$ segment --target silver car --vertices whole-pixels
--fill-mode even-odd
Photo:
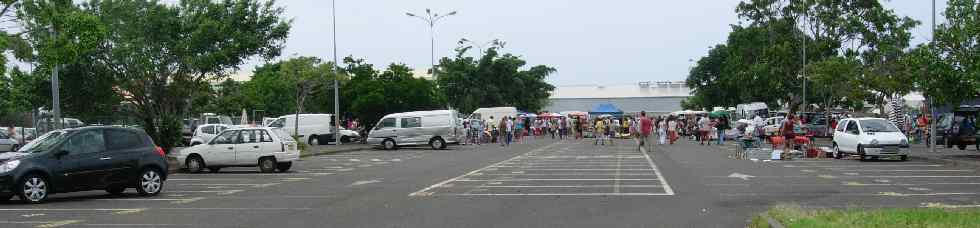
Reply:
[[[424,111],[390,114],[382,118],[370,132],[367,140],[368,144],[377,145],[389,150],[397,149],[398,147],[409,146],[428,145],[434,149],[445,149],[448,144],[457,144],[463,134],[457,112],[453,110],[439,110],[437,111]]]
[[[12,152],[16,151],[19,147],[19,145],[17,141],[11,137],[6,134],[7,133],[0,132],[0,152]]]

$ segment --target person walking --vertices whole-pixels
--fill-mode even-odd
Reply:
[[[697,137],[699,140],[701,145],[705,145],[706,143],[710,146],[710,141],[708,136],[710,129],[710,122],[707,117],[701,117],[698,121],[698,137]]]
[[[523,118],[517,117],[514,121],[514,142],[519,144],[523,142],[522,138],[523,134],[524,126]]]
[[[603,120],[601,119],[595,119],[594,122],[595,122],[594,127],[595,125],[594,135],[596,139],[594,144],[596,145],[600,145],[600,143],[605,146],[604,137],[605,125]]]
[[[473,143],[477,145],[482,145],[482,139],[483,133],[482,120],[478,119],[473,119],[470,124],[471,130],[473,137]]]
[[[650,136],[652,132],[653,127],[653,123],[651,119],[646,116],[646,111],[641,111],[640,116],[639,123],[635,125],[639,125],[639,135],[638,137],[640,142],[639,145],[641,149],[646,148],[647,153],[648,152],[652,151],[652,142],[650,142]]]
[[[667,135],[669,143],[669,144],[673,145],[675,143],[677,136],[677,128],[678,124],[676,118],[673,116],[669,116],[667,122]]]
[[[497,130],[498,134],[498,137],[497,141],[499,142],[501,146],[506,146],[507,144],[509,131],[507,127],[508,118],[507,116],[503,116],[500,120]]]
[[[725,143],[725,137],[726,131],[731,128],[730,127],[728,122],[727,117],[723,116],[719,118],[718,117],[718,122],[716,126],[717,130],[718,138],[718,145],[724,145]]]
[[[780,126],[780,132],[784,139],[784,153],[790,152],[794,147],[793,143],[795,138],[795,134],[794,130],[796,122],[794,115],[790,114],[783,121]]]

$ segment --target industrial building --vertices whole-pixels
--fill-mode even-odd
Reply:
[[[682,82],[641,82],[636,84],[622,85],[591,85],[569,86],[557,86],[549,98],[549,105],[544,109],[551,112],[578,111],[588,112],[596,108],[601,104],[612,104],[626,114],[637,113],[641,111],[656,114],[663,114],[681,110],[681,102],[691,95],[691,89]]]

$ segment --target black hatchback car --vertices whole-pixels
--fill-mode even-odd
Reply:
[[[168,164],[163,150],[155,145],[151,138],[142,130],[130,128],[112,127],[85,127],[50,132],[23,146],[19,151],[0,154],[0,200],[10,200],[15,194],[24,203],[43,203],[51,194],[92,190],[104,190],[113,194],[121,194],[127,188],[135,188],[140,195],[152,196],[160,193],[167,176]]]

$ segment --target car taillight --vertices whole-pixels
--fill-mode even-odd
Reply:
[[[157,146],[155,148],[158,155],[162,156],[160,157],[165,157],[165,153],[163,149],[161,147]]]

